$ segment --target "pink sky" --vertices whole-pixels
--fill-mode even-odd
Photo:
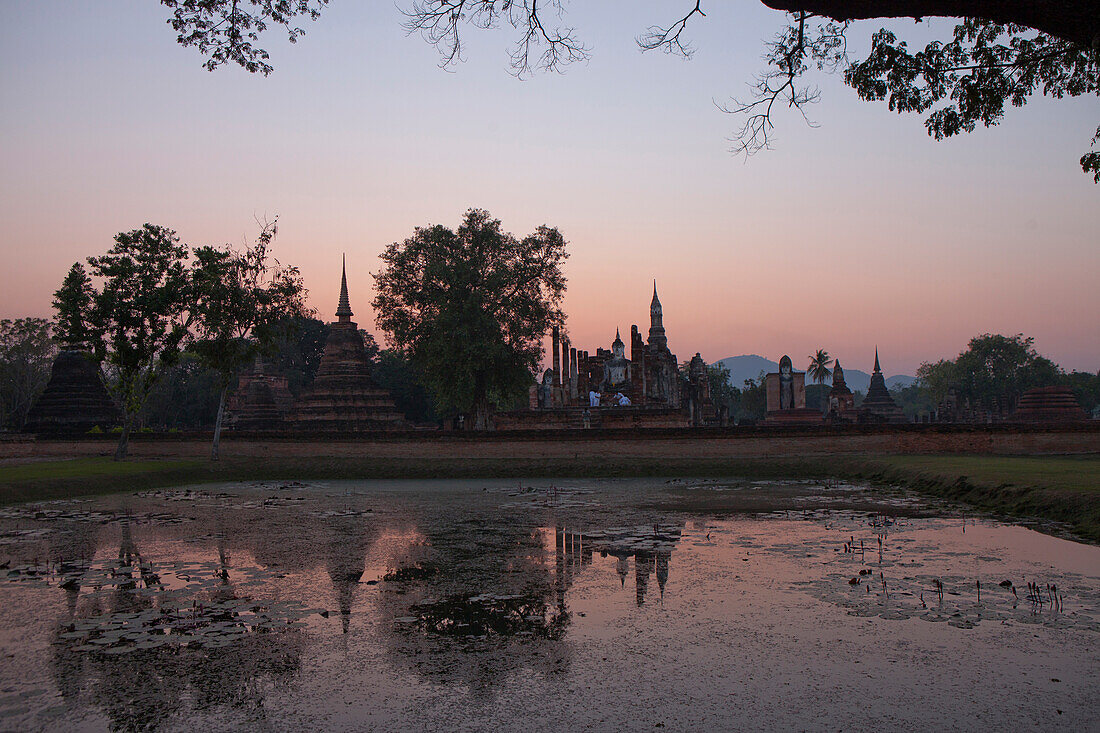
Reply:
[[[559,227],[570,243],[568,307],[573,344],[593,351],[635,323],[646,329],[653,278],[658,281],[670,346],[682,360],[698,351],[709,361],[748,352],[803,363],[810,352],[823,347],[849,367],[869,370],[877,344],[887,374],[913,373],[920,362],[954,356],[982,331],[1032,335],[1039,351],[1068,369],[1100,369],[1100,190],[1077,166],[1097,121],[1098,100],[1038,101],[1008,111],[1003,125],[937,144],[926,136],[920,119],[861,102],[835,78],[818,78],[823,94],[812,129],[790,114],[779,118],[774,149],[743,162],[725,152],[738,122],[715,108],[760,69],[761,41],[778,29],[782,17],[754,3],[714,8],[693,35],[700,52],[691,62],[636,51],[633,36],[668,13],[659,3],[642,3],[631,26],[597,7],[570,7],[570,17],[594,47],[594,60],[567,73],[518,81],[506,73],[506,35],[468,35],[467,62],[448,73],[437,68],[434,49],[402,33],[395,9],[336,2],[295,47],[271,42],[276,71],[267,79],[232,69],[206,73],[196,52],[176,46],[162,7],[150,2],[89,3],[18,0],[0,5],[0,171],[0,318],[49,314],[51,294],[72,262],[108,249],[113,234],[150,222],[171,226],[190,244],[241,242],[256,235],[255,217],[280,215],[277,257],[302,268],[314,305],[325,319],[335,310],[341,253],[347,253],[353,309],[360,324],[373,330],[371,282],[382,248],[427,223],[457,225],[466,207],[487,208],[518,236],[543,223]]]

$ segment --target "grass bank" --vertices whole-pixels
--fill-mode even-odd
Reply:
[[[459,456],[388,458],[311,457],[307,458],[231,458],[215,463],[204,460],[170,459],[115,462],[105,458],[42,461],[0,467],[0,503],[52,499],[217,481],[406,478],[642,477],[651,476],[744,476],[762,479],[831,477],[867,481],[873,484],[898,484],[937,496],[962,501],[979,508],[1012,516],[1035,516],[1069,523],[1081,537],[1100,543],[1100,456],[1003,456],[939,455],[763,457],[741,458],[694,458],[687,455],[672,459],[557,457],[469,458]]]

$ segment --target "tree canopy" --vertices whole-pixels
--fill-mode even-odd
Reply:
[[[244,365],[253,360],[264,350],[273,348],[277,340],[276,328],[296,316],[306,315],[305,288],[297,268],[282,266],[270,256],[270,248],[277,231],[277,223],[264,224],[254,245],[242,251],[208,246],[198,247],[194,250],[195,263],[192,275],[194,339],[192,347],[202,363],[218,373],[220,394],[211,455],[212,460],[218,460],[220,436],[226,397],[233,378]]]
[[[56,348],[54,341],[50,337],[50,321],[40,318],[0,319],[0,427],[8,426],[17,429],[21,429],[34,402],[47,385]]]
[[[115,391],[125,416],[115,459],[125,458],[130,429],[166,365],[171,365],[179,356],[190,322],[191,289],[187,266],[188,250],[171,229],[146,223],[141,228],[116,235],[115,244],[105,255],[88,258],[92,276],[101,280],[102,285],[94,295],[90,317],[91,331],[97,337],[96,352],[104,356],[113,371]]]
[[[1036,94],[1057,98],[1100,95],[1100,4],[1086,0],[1059,3],[1016,0],[945,2],[938,0],[888,0],[884,2],[829,0],[762,0],[765,6],[785,13],[784,27],[765,46],[766,69],[755,78],[749,98],[734,99],[724,108],[744,121],[734,140],[733,151],[750,155],[770,146],[774,111],[787,106],[807,115],[806,106],[818,100],[819,92],[804,79],[815,72],[840,73],[861,99],[886,103],[892,111],[927,114],[924,123],[928,133],[938,140],[1001,122],[1007,105],[1021,107]],[[509,25],[516,33],[509,64],[518,76],[537,70],[559,70],[592,54],[576,29],[565,24],[563,0],[409,0],[406,28],[439,48],[443,67],[461,60],[463,28],[492,29]],[[293,43],[305,32],[296,22],[318,19],[329,0],[161,0],[173,12],[169,21],[181,45],[198,47],[209,70],[230,62],[266,75],[272,71],[267,52],[255,45],[268,26],[279,27]],[[848,38],[855,24],[887,19],[922,19],[936,17],[960,19],[951,34],[915,50],[889,30],[872,31],[866,59],[854,60],[848,57]],[[636,38],[640,47],[688,57],[694,52],[688,37],[688,26],[707,19],[702,0],[685,0],[681,10],[662,23],[649,26]],[[1100,126],[1092,137],[1092,148],[1079,158],[1082,169],[1100,183]]]
[[[996,414],[1006,415],[1012,412],[1021,394],[1029,388],[1060,384],[1063,380],[1063,372],[1054,362],[1038,354],[1033,345],[1034,339],[1020,334],[1005,336],[997,334],[983,334],[971,339],[966,349],[954,360],[944,360],[934,363],[924,363],[918,368],[917,375],[923,386],[927,387],[937,403],[942,400],[948,389],[953,387],[972,404]]]
[[[504,406],[525,393],[542,355],[542,339],[552,326],[564,323],[561,301],[567,284],[561,266],[567,256],[566,243],[558,229],[542,226],[521,240],[502,230],[501,223],[484,210],[470,209],[456,232],[441,225],[418,227],[411,238],[389,245],[381,256],[385,266],[374,276],[377,294],[373,302],[377,315],[376,322],[394,348],[413,360],[441,409],[475,413],[475,427],[486,428],[490,403]]]

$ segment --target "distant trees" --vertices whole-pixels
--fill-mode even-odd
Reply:
[[[456,232],[440,225],[417,228],[411,238],[389,245],[381,256],[384,266],[375,276],[377,324],[392,346],[416,365],[440,408],[473,413],[475,429],[489,428],[490,405],[509,405],[527,389],[542,354],[541,340],[552,326],[564,323],[561,301],[567,284],[561,266],[567,256],[566,243],[558,229],[542,226],[521,240],[502,230],[501,223],[484,210],[469,209]]]
[[[1034,339],[1020,334],[1005,336],[997,334],[982,334],[972,339],[965,350],[954,360],[944,360],[934,363],[924,362],[916,372],[922,386],[930,391],[933,400],[937,403],[941,401],[949,388],[953,387],[974,406],[994,413],[1007,415],[1013,410],[1021,394],[1030,388],[1064,383],[1064,373],[1054,362],[1038,354],[1033,346]]]
[[[808,73],[842,71],[844,81],[863,101],[884,101],[893,112],[929,113],[924,122],[928,134],[940,139],[1001,122],[1006,105],[1023,107],[1035,93],[1055,98],[1100,95],[1100,6],[1089,0],[1046,2],[970,0],[952,3],[923,0],[854,3],[841,0],[762,0],[765,6],[784,13],[785,25],[765,47],[766,69],[750,83],[750,97],[734,100],[724,108],[745,121],[734,140],[734,151],[750,155],[771,145],[772,111],[791,107],[806,115],[806,107],[819,99],[819,90],[803,82]],[[510,25],[518,34],[509,59],[517,76],[539,69],[558,70],[571,63],[588,60],[591,51],[573,28],[554,21],[565,13],[562,0],[413,0],[408,4],[406,30],[419,33],[439,49],[444,67],[462,59],[461,28],[489,29]],[[317,19],[329,0],[161,0],[173,13],[169,21],[181,45],[196,47],[206,58],[206,69],[232,62],[251,72],[269,74],[268,53],[256,45],[268,25],[280,27],[293,43],[305,31],[294,22]],[[871,34],[868,54],[864,60],[849,60],[848,41],[852,25],[861,21],[909,18],[918,22],[935,16],[959,19],[951,33],[914,51],[893,32],[881,29]],[[637,39],[640,47],[690,58],[694,50],[687,37],[689,25],[706,19],[702,0],[688,1],[669,19],[646,29]],[[1083,170],[1100,182],[1100,127],[1092,139],[1093,148],[1079,159]]]
[[[52,361],[56,353],[56,346],[50,335],[51,323],[44,318],[20,318],[11,320],[7,319],[0,321],[0,428],[7,426],[17,431],[23,427],[26,417],[36,398],[41,394],[49,379]]]

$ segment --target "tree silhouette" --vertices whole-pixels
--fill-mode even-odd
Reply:
[[[220,392],[210,460],[219,460],[220,437],[227,393],[234,376],[261,352],[273,348],[276,342],[278,326],[307,313],[304,285],[297,268],[282,266],[270,257],[269,250],[277,231],[277,223],[264,224],[255,244],[241,252],[205,246],[194,249],[195,265],[192,278],[195,335],[193,347],[203,364],[215,370],[220,378]]]
[[[879,0],[762,0],[767,7],[785,12],[786,25],[765,47],[766,70],[755,78],[749,98],[733,100],[722,108],[743,118],[743,125],[734,139],[733,151],[750,155],[771,145],[772,111],[785,107],[807,114],[806,106],[818,100],[818,90],[802,81],[809,71],[843,72],[844,81],[865,101],[885,101],[892,111],[927,113],[925,128],[936,140],[1001,122],[1006,104],[1021,107],[1036,93],[1055,98],[1100,94],[1100,5],[1092,0],[1062,2],[1017,0]],[[512,71],[521,76],[536,69],[555,70],[589,58],[591,52],[574,28],[555,21],[565,13],[561,0],[410,0],[405,27],[439,48],[443,67],[461,60],[463,26],[485,29],[509,26],[518,34],[510,52]],[[269,25],[281,27],[293,43],[305,31],[291,24],[299,19],[317,20],[329,0],[160,0],[174,12],[169,21],[181,45],[198,47],[209,70],[233,62],[252,72],[269,73],[268,53],[254,45]],[[846,48],[851,24],[869,20],[909,18],[919,21],[933,16],[960,19],[950,38],[934,40],[915,53],[891,31],[881,29],[871,35],[871,51],[863,61],[849,61]],[[637,38],[640,48],[689,57],[694,50],[686,37],[688,26],[706,18],[702,0],[685,0],[683,15],[668,24],[652,25]],[[1100,126],[1079,164],[1100,183]]]
[[[191,301],[190,280],[186,265],[188,251],[172,229],[145,223],[142,228],[116,234],[115,245],[104,255],[87,259],[93,276],[102,279],[102,287],[94,296],[94,303],[90,316],[91,331],[99,341],[96,349],[113,369],[114,387],[124,413],[123,427],[114,458],[119,461],[126,456],[129,437],[134,421],[164,369],[178,359],[191,319],[189,308]]]
[[[830,367],[833,361],[826,350],[818,349],[815,354],[809,357],[810,361],[807,370],[814,382],[818,384],[823,384],[832,374]]]
[[[542,353],[541,340],[550,328],[565,321],[560,305],[567,284],[560,267],[567,256],[564,237],[554,228],[543,226],[521,240],[501,230],[501,223],[484,210],[470,209],[456,232],[439,225],[417,228],[410,239],[389,245],[381,256],[385,267],[374,276],[378,295],[373,302],[378,327],[387,334],[388,341],[416,364],[441,408],[474,413],[476,429],[488,428],[490,403],[508,404],[527,389]]]

